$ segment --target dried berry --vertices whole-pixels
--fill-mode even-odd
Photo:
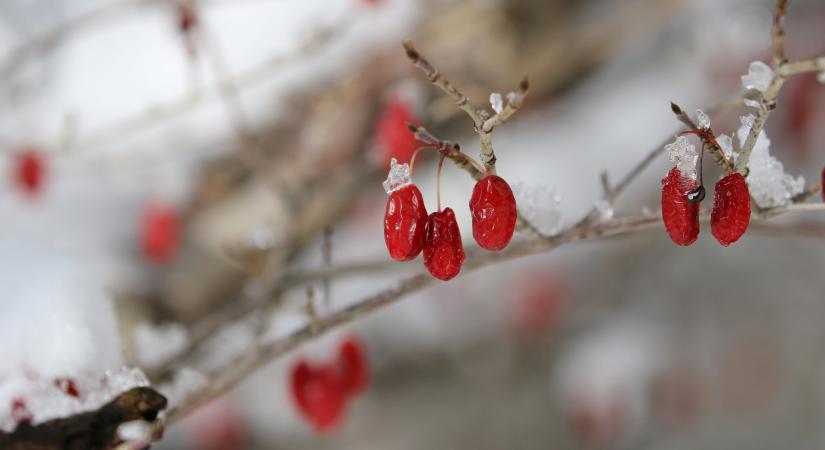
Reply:
[[[488,175],[476,183],[469,205],[472,216],[473,236],[480,247],[488,250],[497,251],[504,249],[510,241],[514,233],[517,216],[516,202],[512,190],[505,180],[495,175]]]
[[[169,262],[176,254],[179,244],[179,219],[176,211],[170,206],[160,203],[150,203],[143,212],[140,233],[140,247],[145,257],[153,263],[162,264]]]
[[[17,185],[24,193],[33,196],[39,193],[42,189],[45,170],[45,161],[42,154],[35,149],[29,149],[17,154],[16,163],[14,168],[15,174],[14,178]]]
[[[425,230],[427,215],[422,194],[415,184],[410,184],[391,192],[387,202],[384,220],[384,235],[387,248],[392,258],[399,261],[413,260],[422,250],[424,244]]]
[[[748,226],[751,212],[749,191],[744,177],[737,172],[724,177],[716,183],[713,207],[711,215],[711,231],[713,235],[723,246],[727,246],[736,241],[743,235]]]
[[[379,159],[385,167],[389,167],[392,158],[405,162],[409,161],[415,151],[420,145],[408,128],[407,123],[418,124],[418,120],[412,113],[410,107],[406,101],[396,98],[389,101],[380,113],[377,120],[374,138],[375,142],[375,150]]]
[[[688,199],[688,193],[698,187],[698,181],[682,175],[678,168],[674,167],[662,181],[662,216],[665,228],[674,243],[686,246],[692,244],[697,239],[699,232],[699,203],[691,204]]]
[[[445,281],[452,279],[458,274],[465,259],[460,233],[454,213],[451,208],[447,208],[442,211],[430,214],[426,223],[426,233],[423,252],[425,266],[434,277]]]
[[[319,433],[327,433],[333,431],[340,423],[345,413],[345,394],[336,371],[333,367],[321,367],[315,368],[308,365],[305,361],[301,361],[292,369],[291,380],[292,395],[303,416],[308,420]]]

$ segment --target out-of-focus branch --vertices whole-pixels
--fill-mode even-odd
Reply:
[[[421,290],[435,283],[432,276],[422,272],[402,280],[393,287],[370,296],[322,317],[317,318],[296,331],[273,341],[258,340],[254,345],[212,378],[205,387],[197,391],[178,405],[173,405],[168,415],[168,421],[176,422],[198,406],[222,394],[244,379],[247,375],[263,365],[330,330],[351,322],[400,300],[410,294]],[[574,242],[609,237],[629,235],[661,225],[661,216],[637,215],[611,219],[600,223],[575,226],[558,235],[547,239],[537,238],[512,245],[501,253],[477,253],[468,259],[462,271],[466,273],[488,266],[532,255],[549,252],[563,245]],[[806,204],[770,209],[764,215],[753,220],[755,224],[763,223],[767,218],[794,212],[825,211],[825,204]],[[702,214],[702,221],[708,221],[708,214]]]

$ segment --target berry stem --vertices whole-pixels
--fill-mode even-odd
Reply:
[[[416,158],[421,151],[427,149],[435,149],[435,148],[429,145],[424,145],[426,146],[422,146],[415,150],[413,154],[410,159],[409,166],[410,176],[411,178],[414,172],[414,167]]]
[[[437,211],[441,213],[441,207],[440,186],[440,182],[442,169],[445,156],[446,155],[442,154],[439,159],[437,171]]]

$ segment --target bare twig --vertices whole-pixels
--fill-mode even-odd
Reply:
[[[484,164],[487,173],[495,174],[495,166],[496,158],[492,143],[492,133],[495,128],[510,118],[521,106],[529,90],[529,83],[526,76],[520,83],[516,91],[510,93],[507,97],[507,103],[500,112],[491,117],[488,111],[473,104],[466,95],[461,92],[447,79],[426,59],[415,48],[410,40],[404,40],[403,45],[408,57],[415,66],[422,70],[430,82],[439,87],[452,98],[460,109],[466,112],[473,122],[475,131],[479,136],[481,143],[481,160]]]

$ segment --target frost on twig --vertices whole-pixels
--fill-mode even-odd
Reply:
[[[758,205],[762,208],[778,207],[788,205],[794,197],[802,192],[805,187],[805,179],[801,176],[795,178],[784,172],[783,164],[770,154],[770,148],[771,142],[763,129],[760,133],[752,152],[749,165],[749,173],[746,180],[751,194]],[[740,145],[744,145],[754,123],[754,116],[750,115],[741,118],[742,124],[738,130],[737,135]]]
[[[765,94],[767,91],[774,77],[774,71],[768,65],[761,61],[754,61],[750,63],[748,73],[740,78],[744,89],[749,90],[753,89]]]

